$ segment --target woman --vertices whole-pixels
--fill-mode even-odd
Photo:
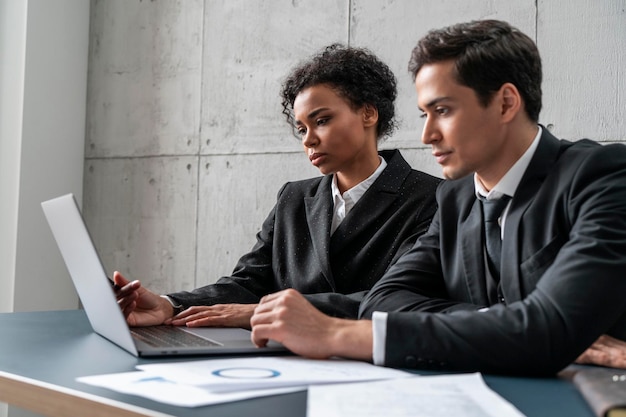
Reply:
[[[231,276],[220,278],[216,283],[187,292],[180,292],[161,297],[142,287],[138,281],[129,282],[116,271],[114,281],[121,289],[117,290],[118,301],[130,325],[151,325],[165,323],[176,325],[250,327],[249,321],[256,305],[262,296],[288,288],[296,289],[321,311],[336,317],[356,318],[359,302],[392,262],[426,231],[436,210],[435,190],[440,180],[424,173],[412,170],[397,150],[377,152],[378,143],[394,131],[394,102],[397,94],[395,77],[388,67],[367,50],[336,45],[332,45],[292,70],[282,86],[283,112],[300,139],[309,160],[324,176],[285,184],[278,193],[277,203],[263,224],[254,247],[239,260]]]

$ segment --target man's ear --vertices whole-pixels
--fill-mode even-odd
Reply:
[[[501,86],[499,93],[501,100],[501,113],[503,122],[509,122],[514,119],[517,114],[521,111],[523,111],[524,103],[522,98],[516,86],[511,83],[506,83]]]
[[[362,109],[363,122],[365,127],[370,127],[375,125],[378,121],[378,111],[376,107],[370,104],[365,104]]]

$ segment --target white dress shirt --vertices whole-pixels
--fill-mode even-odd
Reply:
[[[367,178],[355,186],[341,194],[337,185],[337,177],[335,173],[333,176],[331,187],[334,205],[334,210],[331,228],[331,236],[349,212],[380,175],[387,165],[386,161],[379,155],[380,164],[376,170]]]

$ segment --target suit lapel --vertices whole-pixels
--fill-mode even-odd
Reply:
[[[328,175],[321,180],[316,195],[312,197],[305,197],[304,201],[305,205],[307,223],[314,250],[319,260],[319,266],[323,274],[333,291],[335,291],[335,284],[330,265],[329,255],[330,237],[330,231],[333,213],[333,204],[331,196],[330,187],[332,179],[332,175]]]
[[[332,236],[331,241],[331,251],[335,251],[355,240],[362,239],[362,233],[375,225],[374,220],[382,215],[397,197],[397,195],[384,192],[380,190],[369,190],[351,210]]]
[[[465,187],[472,190],[472,195],[466,197],[474,200],[469,213],[465,220],[462,220],[460,226],[460,232],[464,266],[467,286],[472,302],[477,305],[488,305],[489,298],[487,293],[486,282],[487,277],[485,267],[482,240],[482,215],[479,201],[474,196],[472,187]]]
[[[333,235],[331,241],[331,250],[343,247],[350,242],[356,239],[362,239],[362,233],[374,224],[374,219],[381,218],[382,214],[393,204],[397,197],[404,180],[411,172],[411,168],[402,157],[398,150],[393,151],[381,151],[380,153],[385,159],[388,165],[385,169],[343,220]]]
[[[502,281],[502,291],[507,302],[522,300],[522,289],[524,285],[519,273],[520,257],[521,250],[518,246],[518,238],[523,215],[532,201],[537,190],[541,185],[558,157],[560,150],[560,141],[553,136],[542,125],[542,135],[537,148],[522,178],[513,198],[506,218],[504,236],[502,244],[502,266],[501,277],[508,277]]]

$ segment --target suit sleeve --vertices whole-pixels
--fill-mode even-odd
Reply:
[[[280,289],[276,284],[272,267],[273,241],[276,207],[275,205],[263,223],[261,230],[256,236],[256,243],[250,251],[239,259],[231,275],[220,278],[216,283],[204,286],[193,290],[173,293],[167,295],[175,302],[187,307],[195,305],[208,305],[233,303],[246,304],[254,304],[259,302],[260,298],[267,294],[278,291]],[[287,184],[285,184],[278,193],[279,198]]]
[[[442,278],[442,274],[439,245],[439,227],[440,221],[438,212],[434,217],[428,232],[415,242],[411,249],[404,253],[389,269],[385,275],[372,289],[361,304],[359,314],[360,318],[370,319],[374,311],[394,312],[407,311],[416,311],[432,313],[448,313],[460,310],[475,311],[486,306],[480,306],[451,300],[447,292],[445,284]]]
[[[576,165],[562,172],[568,185],[562,195],[556,196],[558,208],[570,222],[570,227],[556,231],[553,239],[528,259],[524,259],[521,267],[541,271],[535,287],[526,289],[527,297],[509,304],[492,306],[487,312],[468,311],[445,302],[446,293],[440,273],[437,269],[437,225],[433,225],[427,237],[401,258],[392,271],[378,283],[364,302],[362,309],[366,314],[396,306],[388,315],[385,365],[396,367],[411,367],[513,374],[552,375],[570,363],[603,333],[623,334],[626,327],[626,280],[623,275],[626,268],[626,150],[622,145],[602,147],[577,160]]]
[[[332,293],[331,292],[314,294],[305,294],[304,297],[314,306],[323,313],[333,317],[348,318],[356,318],[360,304],[367,293],[367,291],[361,291],[348,294]]]

